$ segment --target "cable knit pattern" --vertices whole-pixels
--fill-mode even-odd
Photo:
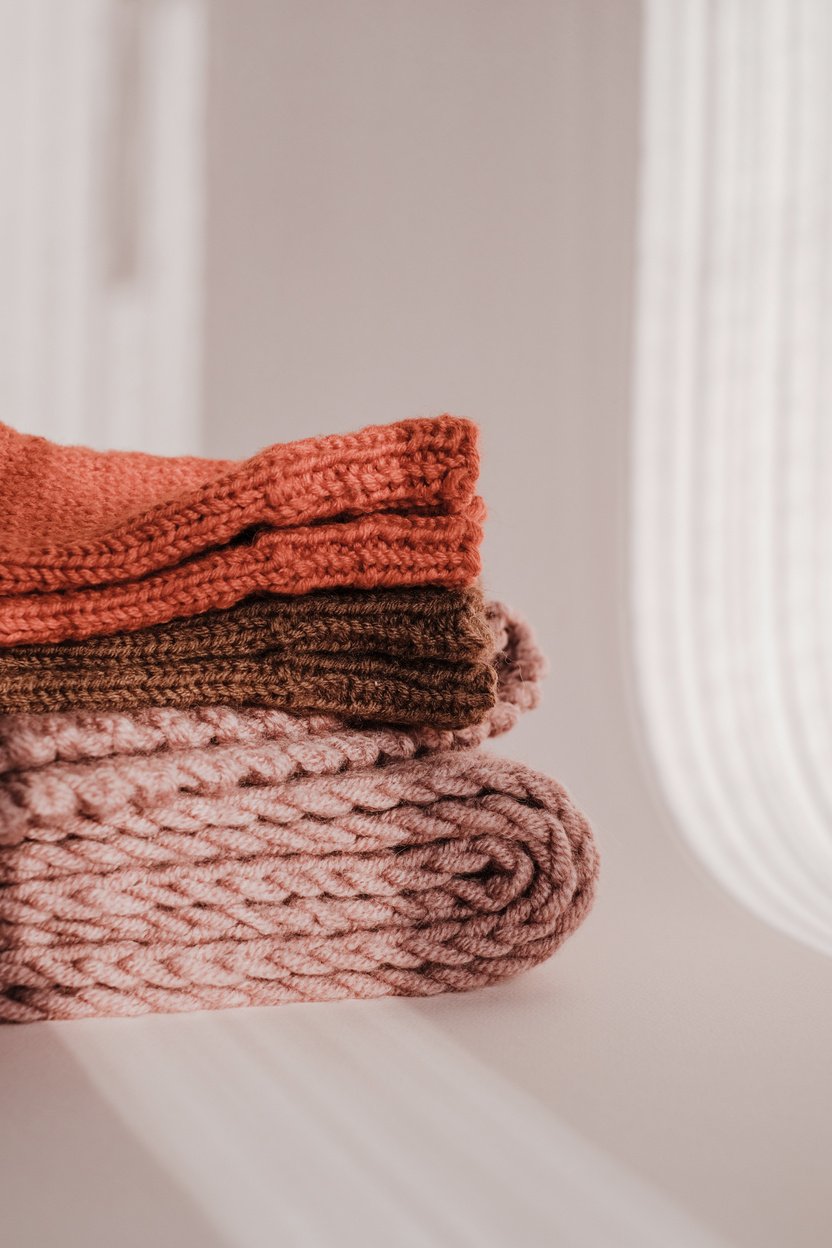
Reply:
[[[130,633],[78,641],[0,649],[0,713],[101,709],[140,709],[149,705],[187,707],[222,703],[232,705],[258,704],[311,712],[329,711],[367,720],[458,727],[478,722],[494,704],[495,684],[491,637],[479,588],[457,590],[428,587],[402,590],[332,591],[294,598],[267,598]]]
[[[354,435],[318,438],[270,448],[242,463],[185,458],[177,459],[58,446],[0,425],[0,645],[62,641],[128,631],[213,609],[229,607],[254,593],[302,594],[320,588],[471,584],[478,575],[483,506],[474,494],[478,470],[477,427],[464,420],[446,416],[365,429]]]
[[[545,959],[579,924],[592,901],[598,861],[589,827],[560,786],[526,768],[476,751],[431,754],[420,759],[345,775],[293,781],[253,805],[227,802],[193,814],[202,829],[218,817],[223,831],[251,836],[243,853],[224,838],[195,856],[185,840],[158,851],[155,864],[132,867],[101,865],[93,872],[35,877],[3,887],[0,968],[0,1020],[23,1021],[389,995],[425,995],[482,987]],[[154,817],[166,824],[173,816],[161,808]]]
[[[598,862],[588,825],[557,784],[517,764],[490,757],[472,746],[509,728],[521,712],[536,704],[544,663],[528,629],[511,611],[492,603],[488,617],[498,655],[499,700],[480,725],[461,730],[354,727],[333,716],[302,717],[279,711],[203,708],[190,712],[155,709],[136,714],[61,714],[0,717],[0,1020],[16,1021],[398,994],[421,995],[482,986],[540,962],[579,924],[592,899]]]

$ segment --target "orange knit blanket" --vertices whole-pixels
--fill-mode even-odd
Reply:
[[[322,588],[471,584],[478,575],[483,506],[475,494],[478,466],[476,425],[448,415],[364,429],[356,434],[315,438],[271,447],[242,462],[156,456],[65,447],[0,426],[0,645],[58,641],[128,631],[232,604],[255,592],[299,594]]]

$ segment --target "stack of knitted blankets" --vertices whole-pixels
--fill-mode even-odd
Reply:
[[[447,415],[273,447],[242,463],[63,448],[0,426],[0,1021],[25,1021],[353,997],[431,994],[486,985],[543,960],[580,922],[592,901],[598,859],[587,823],[557,783],[479,748],[538,702],[543,660],[524,621],[478,589],[483,508],[475,493],[478,470],[476,426]]]

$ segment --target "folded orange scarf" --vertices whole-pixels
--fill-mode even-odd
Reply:
[[[477,428],[467,420],[446,416],[368,428],[352,435],[315,438],[269,448],[243,462],[163,457],[58,446],[0,425],[0,645],[59,641],[128,631],[234,604],[254,592],[299,594],[323,588],[471,584],[478,575],[483,506],[474,493],[478,471]]]

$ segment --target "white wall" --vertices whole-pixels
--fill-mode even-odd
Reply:
[[[0,0],[0,406],[4,422],[64,442],[174,454],[192,451],[200,433],[203,161],[206,15],[203,0],[16,0]]]

